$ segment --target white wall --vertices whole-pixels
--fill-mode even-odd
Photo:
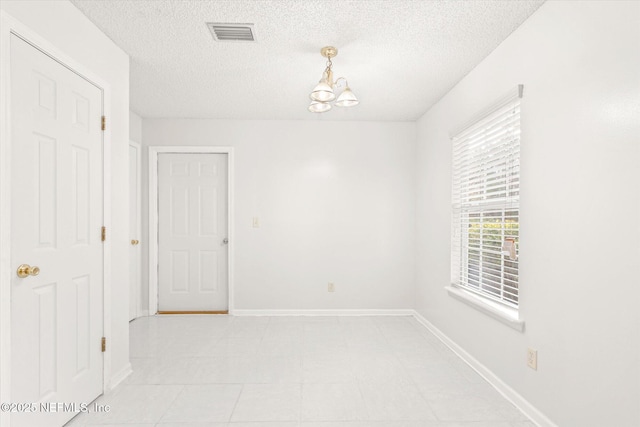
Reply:
[[[141,143],[142,139],[142,119],[139,115],[132,111],[129,111],[129,139],[135,142]]]
[[[128,206],[126,194],[128,190],[129,93],[129,57],[107,37],[74,6],[68,1],[9,1],[3,0],[0,4],[1,9],[30,28],[41,37],[47,40],[65,55],[82,64],[110,85],[111,93],[111,111],[107,113],[107,123],[111,137],[111,188],[118,197],[111,197],[114,201],[110,212],[111,220],[111,228],[108,232],[112,268],[111,273],[111,283],[105,283],[111,295],[111,316],[110,333],[107,338],[111,351],[111,359],[107,363],[112,375],[116,376],[129,366],[128,317],[128,220]]]
[[[640,2],[571,2],[548,2],[418,121],[417,174],[417,273],[418,311],[426,318],[561,427],[640,426],[640,148]],[[522,104],[521,269],[521,313],[526,323],[525,333],[519,333],[448,296],[443,287],[449,283],[450,177],[451,170],[449,134],[518,83],[526,85]],[[526,368],[526,347],[538,349],[538,372]]]
[[[235,147],[235,309],[405,309],[413,306],[414,288],[414,254],[415,206],[414,173],[415,123],[333,122],[317,121],[150,120],[143,119],[143,142],[145,147],[156,145],[223,145]],[[147,164],[143,168],[143,218],[147,217]],[[327,293],[327,282],[335,282],[336,293]],[[251,228],[254,215],[260,218],[260,228]],[[147,245],[142,245],[146,264]],[[146,271],[142,286],[149,282]]]

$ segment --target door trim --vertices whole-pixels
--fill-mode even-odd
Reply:
[[[0,101],[0,324],[0,385],[0,402],[11,402],[11,280],[13,273],[11,266],[11,133],[10,125],[11,121],[10,39],[12,34],[22,39],[43,53],[102,90],[102,114],[108,117],[112,116],[111,93],[110,85],[85,65],[69,56],[35,31],[4,11],[0,10]],[[110,159],[111,131],[108,127],[103,133],[103,225],[111,229],[111,164]],[[109,282],[111,278],[111,245],[108,239],[103,245],[103,335],[107,337],[111,336],[111,299]],[[103,395],[108,389],[111,373],[111,350],[108,346],[103,358]],[[10,427],[10,412],[0,412],[0,424]]]
[[[235,249],[233,218],[234,184],[233,180],[234,170],[233,147],[225,146],[149,146],[149,201],[149,278],[149,315],[155,315],[158,311],[158,190],[158,155],[165,153],[178,153],[227,154],[228,195],[227,202],[228,217],[227,226],[227,234],[229,239],[227,264],[228,272],[228,313],[233,315],[234,305],[234,247]]]

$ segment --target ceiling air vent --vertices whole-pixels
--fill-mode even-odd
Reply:
[[[207,23],[207,25],[210,30],[215,41],[251,42],[255,42],[255,34],[253,24],[216,23]]]

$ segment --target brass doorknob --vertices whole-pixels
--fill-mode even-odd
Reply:
[[[27,264],[23,264],[18,267],[17,272],[18,277],[23,278],[25,278],[29,276],[37,276],[40,272],[40,268],[36,266],[31,267]]]
[[[131,241],[131,245],[138,245],[140,243],[139,240],[132,239]]]

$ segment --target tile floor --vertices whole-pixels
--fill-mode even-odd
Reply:
[[[243,317],[221,316],[165,316],[139,318],[130,324],[132,375],[112,392],[98,399],[97,403],[110,405],[110,412],[81,414],[69,423],[68,427],[102,426],[155,427],[535,427],[530,421],[412,317]]]

